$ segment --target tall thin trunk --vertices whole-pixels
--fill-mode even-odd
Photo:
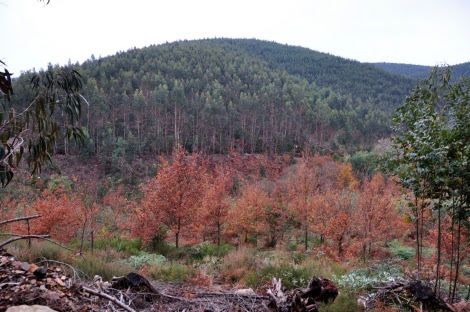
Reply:
[[[83,251],[84,241],[85,228],[86,226],[87,218],[85,217],[84,223],[82,229],[81,240],[80,251],[80,255],[81,255]]]
[[[92,230],[90,234],[91,234],[91,251],[93,254],[94,250],[94,231]]]
[[[459,274],[460,260],[460,247],[461,227],[461,223],[460,212],[458,216],[459,218],[458,217],[457,241],[457,249],[455,275],[453,290],[451,300],[451,302],[453,302],[455,297],[456,287],[458,279]]]
[[[416,218],[416,245],[417,243],[416,249],[416,253],[418,272],[422,271],[421,270],[421,266],[420,251],[420,246],[419,227],[419,214],[418,199],[415,195]]]
[[[451,233],[451,249],[450,266],[449,283],[449,287],[448,298],[452,297],[451,296],[452,286],[452,276],[454,257],[454,226],[455,206],[455,200],[453,195],[452,200],[452,214]]]
[[[175,247],[178,248],[179,246],[179,237],[181,226],[181,217],[178,217],[177,226],[177,230],[175,234]]]
[[[220,241],[221,225],[219,220],[217,223],[217,244],[219,248],[220,246]]]
[[[441,234],[442,236],[441,229],[441,194],[439,197],[438,204],[437,209],[438,207],[438,231],[437,252],[437,261],[436,274],[436,278],[434,288],[434,292],[439,298],[440,296],[440,277],[441,253]]]
[[[308,231],[309,230],[305,229],[305,249],[307,252],[308,248]]]

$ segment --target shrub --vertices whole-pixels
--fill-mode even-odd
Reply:
[[[307,273],[310,277],[314,276],[327,278],[331,279],[335,276],[339,276],[343,275],[347,272],[346,268],[335,262],[321,261],[315,258],[308,258],[301,263],[301,267],[305,269]]]
[[[414,257],[415,253],[415,249],[411,247],[405,246],[400,242],[397,240],[393,240],[393,241],[389,243],[389,251],[390,251],[392,255],[406,261]]]
[[[358,304],[356,299],[353,293],[349,292],[340,292],[338,296],[333,303],[325,304],[320,302],[319,311],[320,312],[358,312],[363,310]]]
[[[257,263],[256,254],[255,250],[244,247],[237,249],[228,253],[223,259],[221,267],[221,276],[225,281],[230,282],[237,282],[243,278],[247,272],[251,271],[255,271],[259,266]]]
[[[174,282],[186,282],[190,279],[195,277],[196,273],[195,269],[192,266],[184,265],[183,264],[174,262],[175,263],[163,263],[165,264],[152,263],[146,267],[147,275],[151,278],[165,282],[173,281]]]
[[[132,271],[132,267],[126,263],[120,261],[116,261],[116,258],[111,254],[103,252],[98,252],[100,253],[87,254],[82,257],[78,258],[73,261],[72,265],[83,272],[89,277],[92,278],[96,275],[100,276],[105,280],[111,280],[115,276],[121,276],[126,275]]]
[[[97,239],[95,242],[95,248],[100,249],[114,249],[121,252],[124,252],[131,255],[135,255],[139,254],[142,247],[142,241],[140,238],[127,240],[119,237],[115,237],[111,239]]]
[[[129,257],[126,261],[129,264],[136,268],[140,268],[144,265],[148,265],[153,264],[161,265],[166,262],[166,258],[164,256],[155,254],[151,254],[143,252],[143,253]]]
[[[35,262],[43,258],[49,260],[53,260],[65,262],[70,252],[63,248],[57,245],[50,242],[44,241],[33,241],[31,247],[32,248],[28,248],[28,243],[25,239],[25,241],[16,242],[7,246],[7,250],[12,254],[19,260],[31,263]]]
[[[283,286],[290,290],[295,288],[302,287],[306,287],[310,277],[307,272],[304,268],[300,268],[287,264],[282,264],[280,265],[269,265],[257,271],[253,271],[248,274],[244,280],[246,285],[250,287],[257,288],[263,285],[269,284],[272,278],[281,279]]]
[[[377,263],[367,268],[355,270],[347,274],[340,277],[334,275],[333,278],[338,284],[341,287],[351,291],[357,291],[365,289],[368,290],[374,286],[394,281],[401,280],[402,271],[402,267],[399,266],[392,262],[384,263]]]

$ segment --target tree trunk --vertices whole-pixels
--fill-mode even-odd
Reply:
[[[418,199],[419,198],[415,197],[416,216],[416,245],[417,243],[416,249],[417,267],[419,273],[421,270],[421,266],[420,249],[420,245],[419,226],[419,214]]]
[[[437,297],[440,297],[440,275],[441,255],[441,195],[438,201],[438,231],[437,252],[437,261],[436,274],[436,278],[434,288],[434,292]]]
[[[309,230],[305,229],[305,251],[309,250],[308,249],[308,231]]]
[[[458,215],[458,220],[457,239],[457,256],[456,254],[457,259],[456,261],[455,276],[453,290],[451,300],[451,302],[453,302],[455,297],[456,287],[458,279],[459,274],[460,260],[460,247],[461,227],[461,223],[460,212]]]
[[[217,244],[219,248],[220,246],[220,236],[221,228],[220,221],[218,221],[217,224]]]
[[[177,230],[175,234],[175,247],[178,248],[179,246],[179,237],[181,226],[181,217],[178,218],[177,226]]]
[[[94,232],[92,229],[91,234],[91,250],[93,254],[94,251]]]
[[[343,237],[342,235],[338,241],[338,256],[340,257],[342,253],[342,243]]]
[[[85,218],[85,219],[82,230],[81,240],[80,251],[80,255],[81,255],[83,251],[84,241],[85,228],[86,226],[87,218]]]

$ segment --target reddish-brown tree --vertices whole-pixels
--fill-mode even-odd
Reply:
[[[356,208],[354,211],[354,226],[362,245],[362,256],[365,262],[367,255],[370,255],[373,245],[381,241],[386,241],[390,240],[395,236],[396,232],[402,226],[396,226],[404,220],[397,212],[395,205],[394,190],[394,185],[385,179],[381,174],[377,173],[370,179],[366,179],[360,192]]]
[[[270,203],[270,200],[267,193],[258,185],[245,185],[240,196],[236,202],[236,205],[230,209],[228,217],[229,223],[229,232],[233,235],[237,235],[239,242],[243,235],[243,242],[247,244],[249,236],[255,236],[262,233],[262,222],[266,206]]]
[[[319,181],[315,170],[309,166],[309,161],[308,157],[303,157],[298,163],[288,179],[287,184],[288,192],[289,212],[293,221],[304,234],[305,249],[308,249],[308,233],[313,229],[313,218],[314,214],[312,210],[315,207],[311,203],[312,198],[317,195],[319,188]]]
[[[53,192],[47,190],[41,193],[27,211],[27,215],[36,214],[42,214],[41,218],[35,219],[30,221],[30,232],[37,234],[50,234],[51,237],[61,242],[70,242],[73,237],[77,234],[77,230],[83,225],[83,217],[84,204],[78,196],[71,196],[61,189],[58,189]],[[23,233],[29,232],[26,226],[20,225],[19,231]]]
[[[176,248],[180,243],[182,229],[191,225],[195,225],[197,209],[203,197],[205,173],[205,167],[200,163],[198,154],[189,155],[179,146],[172,154],[172,162],[170,163],[163,158],[156,178],[143,187],[144,197],[141,207],[135,207],[136,215],[137,219],[140,223],[140,228],[136,234],[147,240],[151,239],[160,232],[161,227],[160,220],[174,235]]]
[[[215,238],[218,246],[220,246],[223,227],[226,221],[231,203],[229,196],[230,191],[233,185],[232,179],[228,173],[215,169],[212,178],[208,179],[208,183],[206,183],[204,196],[200,208],[200,220],[204,233],[204,237],[207,235]]]

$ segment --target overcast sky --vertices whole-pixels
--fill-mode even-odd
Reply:
[[[82,63],[93,54],[97,57],[111,55],[119,51],[179,40],[221,37],[262,39],[304,47],[363,62],[393,62],[425,65],[448,64],[452,65],[470,61],[470,0],[269,0],[125,0],[51,0],[48,5],[34,0],[0,0],[0,26],[2,31],[0,47],[0,59],[6,63],[8,70],[15,73],[34,68],[38,69],[46,67],[48,63],[64,65],[69,61]]]

